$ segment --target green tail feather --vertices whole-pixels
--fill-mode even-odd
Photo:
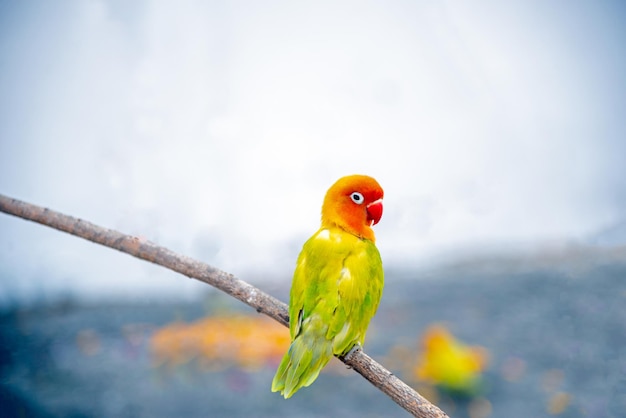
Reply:
[[[332,347],[332,342],[323,337],[307,335],[304,333],[297,337],[293,342],[281,362],[272,383],[272,392],[280,392],[286,399],[290,397],[298,390],[303,387],[307,387],[315,381],[322,369],[333,356]]]

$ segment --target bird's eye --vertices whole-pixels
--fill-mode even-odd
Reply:
[[[364,199],[362,194],[358,192],[352,192],[350,196],[353,202],[360,205],[361,204],[363,203]]]

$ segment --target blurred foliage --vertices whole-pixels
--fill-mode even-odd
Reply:
[[[443,325],[431,325],[424,333],[421,340],[421,350],[412,374],[420,382],[432,385],[450,393],[462,396],[474,396],[480,393],[482,388],[481,374],[486,368],[488,361],[488,351],[484,347],[476,346],[468,346],[460,341]]]
[[[178,321],[157,329],[149,340],[149,345],[155,367],[173,369],[185,365],[192,364],[205,371],[220,371],[230,367],[247,372],[256,371],[263,367],[275,368],[289,346],[290,341],[288,329],[268,318],[260,316],[221,312],[190,323]],[[468,345],[457,338],[443,324],[431,324],[420,337],[418,349],[401,344],[393,346],[382,363],[388,367],[401,371],[407,381],[412,383],[420,393],[431,401],[444,407],[448,413],[473,418],[485,418],[493,415],[493,404],[485,396],[487,385],[485,374],[491,355],[485,347]],[[562,369],[548,369],[540,378],[539,385],[545,394],[545,412],[550,415],[560,415],[566,413],[572,402],[572,395],[562,390],[565,377]],[[498,373],[504,382],[519,383],[527,376],[527,363],[519,356],[507,356],[499,362]],[[87,329],[77,334],[77,344],[84,355],[92,355],[100,350],[100,340],[93,330]],[[350,372],[339,361],[330,363],[325,371],[338,374]]]
[[[398,370],[405,380],[414,386],[421,395],[441,407],[452,416],[466,416],[470,418],[486,418],[493,414],[493,404],[483,396],[487,386],[483,375],[489,362],[489,353],[486,348],[479,346],[468,346],[456,338],[444,325],[435,323],[427,327],[419,339],[418,350],[406,344],[397,344],[392,347],[382,362],[392,370]]]
[[[237,314],[229,316],[216,316],[206,317],[192,323],[176,322],[158,329],[151,338],[150,345],[156,366],[166,366],[173,367],[195,361],[205,370],[218,370],[226,367],[235,366],[248,370],[255,370],[268,364],[276,365],[289,346],[289,333],[287,328],[266,317]]]

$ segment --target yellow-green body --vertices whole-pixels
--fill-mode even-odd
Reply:
[[[309,386],[317,377],[322,369],[334,355],[345,355],[357,344],[363,344],[368,326],[377,309],[382,293],[384,281],[381,257],[373,241],[369,239],[359,237],[336,226],[323,226],[304,245],[298,259],[291,290],[289,306],[291,345],[281,362],[272,384],[272,391],[280,391],[287,399],[302,387]]]

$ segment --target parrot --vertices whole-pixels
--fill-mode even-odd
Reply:
[[[363,345],[368,326],[378,307],[384,286],[384,275],[381,257],[375,243],[375,236],[372,227],[381,220],[383,209],[383,190],[374,178],[364,175],[349,175],[339,179],[329,188],[323,200],[320,229],[306,241],[297,259],[290,292],[289,313],[290,346],[280,362],[271,387],[272,392],[279,392],[286,400],[301,388],[312,384],[333,355],[342,356]]]

